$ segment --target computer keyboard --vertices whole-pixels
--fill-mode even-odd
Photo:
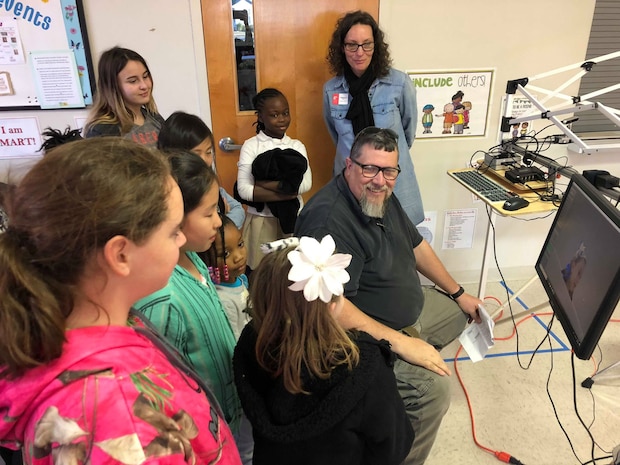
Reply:
[[[492,202],[504,201],[510,198],[514,197],[514,195],[500,185],[490,180],[485,176],[479,172],[474,170],[462,171],[453,172],[452,175],[468,186],[475,190],[480,197],[484,197]]]

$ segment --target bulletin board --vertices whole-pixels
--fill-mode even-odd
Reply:
[[[92,104],[92,96],[95,88],[92,62],[84,17],[82,0],[0,0],[0,111],[15,110],[79,108]]]

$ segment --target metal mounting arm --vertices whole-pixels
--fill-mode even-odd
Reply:
[[[615,144],[595,145],[587,144],[556,116],[576,113],[588,110],[597,110],[613,123],[620,128],[620,110],[614,109],[597,102],[589,101],[595,97],[619,89],[620,83],[598,90],[582,96],[569,96],[561,93],[564,89],[587,73],[591,71],[596,63],[620,57],[620,51],[618,51],[583,62],[564,67],[529,78],[524,78],[508,81],[506,91],[507,97],[501,127],[501,132],[508,132],[511,125],[539,119],[548,119],[566,135],[578,148],[579,152],[589,154],[606,150],[620,150],[620,142]],[[543,100],[539,100],[525,87],[531,82],[556,74],[576,69],[576,74],[554,90],[547,90],[543,88],[530,86],[534,91],[547,95]],[[527,97],[535,109],[517,118],[513,118],[505,113],[510,109],[509,101],[518,92]],[[554,107],[549,108],[544,104],[553,98],[565,101]]]

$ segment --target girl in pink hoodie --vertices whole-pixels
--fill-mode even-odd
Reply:
[[[130,311],[132,303],[164,286],[176,264],[180,246],[186,241],[180,227],[183,217],[182,195],[162,155],[121,138],[97,138],[63,145],[49,152],[25,177],[8,200],[9,228],[0,237],[0,420],[0,446],[23,450],[24,463],[129,464],[154,463],[241,464],[232,435],[211,392],[149,323]]]

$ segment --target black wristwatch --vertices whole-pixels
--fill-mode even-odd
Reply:
[[[465,292],[463,287],[459,285],[459,289],[454,293],[449,295],[452,300],[456,300],[458,298]]]

